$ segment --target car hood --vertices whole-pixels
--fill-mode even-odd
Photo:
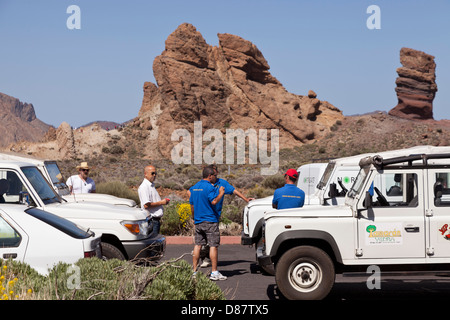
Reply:
[[[119,206],[101,202],[83,201],[81,202],[67,202],[50,204],[45,206],[44,210],[64,217],[69,219],[72,218],[81,219],[79,218],[88,219],[100,219],[109,220],[113,219],[124,220],[141,220],[146,218],[148,214],[147,212],[139,208],[123,206]]]
[[[321,205],[309,205],[311,206],[300,208],[289,209],[277,210],[271,210],[266,212],[265,217],[266,220],[273,218],[280,217],[303,217],[307,218],[324,217],[348,217],[352,216],[352,211],[350,207],[346,205],[327,206]]]
[[[269,197],[262,198],[253,200],[248,203],[247,207],[249,208],[257,206],[268,206],[272,207],[272,204],[273,196],[269,196]],[[319,198],[315,195],[306,195],[304,205],[316,205],[320,204]]]
[[[85,194],[67,195],[62,196],[66,201],[71,202],[83,202],[87,201],[96,202],[103,202],[116,205],[124,205],[132,207],[136,206],[136,202],[134,200],[123,198],[121,198],[107,194],[93,193],[83,193]]]
[[[269,197],[262,198],[253,200],[248,203],[248,206],[249,208],[253,206],[263,206],[272,205],[272,202],[273,196],[269,196]]]

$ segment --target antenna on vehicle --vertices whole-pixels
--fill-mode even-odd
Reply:
[[[76,197],[74,192],[73,191],[73,180],[71,175],[70,177],[71,185],[69,186],[70,192],[73,196],[75,203],[76,201]]]

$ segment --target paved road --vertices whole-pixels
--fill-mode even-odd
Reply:
[[[411,300],[423,300],[450,299],[450,277],[445,276],[407,277],[389,277],[383,276],[380,290],[374,289],[370,291],[367,287],[367,282],[369,275],[356,277],[343,277],[338,275],[332,292],[329,296],[329,300],[396,300],[400,299]],[[219,249],[219,271],[229,278],[224,281],[218,281],[217,283],[225,293],[228,300],[285,300],[278,291],[274,277],[262,273],[256,263],[254,248],[240,245],[221,245]],[[185,260],[192,264],[192,253],[193,245],[177,245],[169,244],[164,259],[177,258],[186,253]],[[200,272],[209,273],[210,268],[202,268]]]

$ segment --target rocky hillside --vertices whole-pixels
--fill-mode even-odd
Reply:
[[[12,143],[23,141],[29,141],[36,142],[40,140],[45,134],[49,130],[50,126],[38,119],[37,119],[33,105],[28,103],[22,103],[19,99],[0,93],[0,132],[3,132],[0,136],[0,147],[5,147]]]

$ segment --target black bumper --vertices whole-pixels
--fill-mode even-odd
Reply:
[[[255,238],[251,237],[250,236],[246,234],[242,231],[241,236],[241,245],[253,245],[255,242],[256,241]]]
[[[126,252],[129,259],[142,258],[149,258],[161,256],[164,254],[166,246],[166,238],[160,234],[156,237],[148,238],[143,240],[135,241],[127,241],[121,242]]]
[[[273,264],[271,257],[271,256],[265,254],[263,247],[258,247],[256,251],[256,258],[259,266],[268,266]]]

